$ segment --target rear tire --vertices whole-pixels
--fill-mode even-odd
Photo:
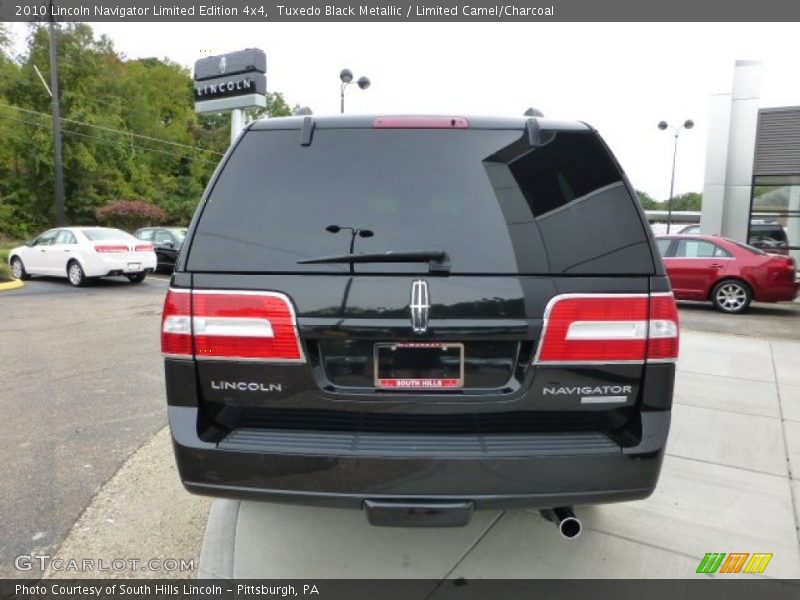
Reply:
[[[74,260],[67,265],[67,273],[70,283],[75,287],[80,287],[85,285],[87,279],[81,265],[78,261]]]
[[[727,279],[721,281],[715,285],[711,294],[711,300],[715,308],[722,312],[730,314],[741,314],[747,310],[753,298],[753,294],[749,285],[742,281],[733,279]]]
[[[130,274],[125,276],[128,278],[131,283],[136,284],[140,283],[144,281],[146,277],[146,273],[139,273],[135,274]]]
[[[29,280],[30,276],[25,269],[24,265],[21,259],[15,256],[11,261],[11,268],[13,276],[17,279],[22,280]]]

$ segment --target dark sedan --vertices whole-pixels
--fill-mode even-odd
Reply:
[[[157,256],[159,270],[173,271],[177,257],[183,243],[187,230],[185,227],[145,227],[136,231],[134,235],[139,239],[152,243]]]

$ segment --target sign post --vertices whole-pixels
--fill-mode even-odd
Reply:
[[[244,127],[244,114],[242,109],[233,109],[231,112],[231,129],[230,134],[231,144],[233,144],[236,139],[243,129]]]
[[[266,108],[266,55],[261,49],[247,49],[228,54],[203,58],[196,61],[194,68],[194,85],[195,111],[199,113],[220,112],[231,111],[231,144],[244,128],[244,119],[243,108]]]

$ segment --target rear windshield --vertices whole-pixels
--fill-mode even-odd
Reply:
[[[745,250],[757,255],[765,256],[768,254],[762,250],[746,244],[733,240],[728,239],[728,241],[736,245]]]
[[[85,229],[81,232],[91,241],[118,240],[125,240],[132,239],[131,235],[119,229]]]
[[[416,251],[445,251],[449,255],[452,273],[504,273],[547,272],[559,258],[547,255],[544,246],[549,226],[552,238],[563,239],[563,217],[546,218],[598,190],[614,187],[616,196],[628,198],[619,170],[595,134],[588,132],[559,132],[543,147],[531,150],[521,130],[317,129],[310,146],[301,146],[299,130],[251,130],[243,138],[214,185],[192,241],[186,269],[202,271],[277,272],[349,272],[348,264],[297,264],[300,260],[346,254]],[[564,270],[588,260],[586,252],[608,256],[617,248],[592,248],[579,225],[566,258],[555,269]],[[631,222],[615,217],[613,198],[603,203],[602,211],[614,217],[613,227],[626,231],[616,245],[628,248],[646,239],[640,222],[631,234]],[[427,272],[428,264],[355,264],[354,272]],[[598,227],[597,219],[590,219],[584,227]]]

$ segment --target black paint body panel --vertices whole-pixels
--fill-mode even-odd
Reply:
[[[326,232],[325,224],[341,222],[339,213],[308,215],[314,230],[277,229],[271,219],[295,179],[279,171],[264,183],[241,184],[263,160],[276,160],[287,169],[311,164],[303,178],[339,177],[339,170],[319,164],[319,156],[335,155],[337,130],[344,130],[342,147],[363,152],[356,140],[368,139],[373,120],[365,117],[315,118],[311,144],[301,145],[301,119],[271,119],[254,124],[237,142],[245,159],[230,149],[214,176],[192,222],[172,280],[172,287],[197,290],[268,291],[284,293],[294,308],[305,362],[292,364],[167,358],[165,370],[170,423],[179,470],[186,489],[199,494],[361,508],[367,502],[376,523],[411,525],[428,506],[440,525],[461,523],[476,507],[552,507],[639,499],[650,495],[657,484],[669,431],[675,364],[538,364],[536,358],[549,303],[560,294],[646,294],[671,290],[632,186],[594,130],[583,124],[538,120],[540,147],[531,148],[523,119],[470,119],[470,130],[488,129],[487,139],[506,144],[485,156],[481,145],[463,160],[481,159],[473,180],[496,205],[485,211],[465,244],[463,215],[452,214],[455,230],[442,223],[441,248],[453,252],[452,272],[430,273],[427,264],[296,264],[299,259],[338,253],[350,238]],[[397,342],[463,343],[464,387],[444,390],[391,390],[375,388],[374,344]],[[310,207],[343,206],[346,220],[360,216],[353,207],[363,200],[379,221],[371,235],[352,240],[357,252],[384,251],[383,245],[420,235],[427,251],[441,249],[424,237],[437,228],[399,218],[397,231],[389,223],[396,198],[410,183],[389,169],[383,171],[392,183],[385,204],[359,162],[360,176],[347,178],[345,192],[321,180],[300,186]],[[428,284],[431,317],[424,333],[411,330],[410,291],[419,278]],[[414,136],[441,145],[437,132],[381,132],[375,136],[392,147],[397,164],[404,164]],[[570,181],[553,178],[563,147],[570,148],[570,136],[580,136],[580,154],[562,163]],[[252,153],[276,135],[287,151],[279,157]],[[428,197],[444,214],[453,201],[432,188]],[[592,172],[579,172],[584,160],[600,152],[603,158]],[[424,174],[440,187],[450,180],[434,170]],[[468,144],[484,143],[473,130],[462,138]],[[482,224],[493,233],[482,240]],[[326,188],[325,203],[314,195]]]

